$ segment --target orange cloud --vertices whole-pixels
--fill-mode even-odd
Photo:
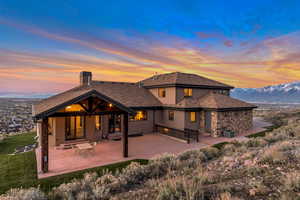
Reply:
[[[155,72],[162,73],[173,71],[179,71],[199,74],[230,84],[236,87],[259,87],[271,84],[294,81],[300,79],[300,68],[299,49],[299,33],[294,33],[279,37],[265,40],[249,48],[245,48],[229,56],[223,56],[222,52],[214,51],[214,54],[199,48],[182,38],[168,37],[170,45],[158,41],[148,40],[141,37],[126,39],[126,36],[115,34],[116,41],[93,37],[75,34],[70,35],[55,33],[37,28],[6,21],[0,19],[0,23],[8,25],[43,37],[49,39],[77,45],[98,52],[101,57],[94,54],[64,51],[59,51],[47,54],[22,52],[0,49],[0,74],[1,84],[10,85],[15,85],[15,82],[21,83],[25,82],[29,85],[38,82],[44,83],[41,85],[49,84],[48,88],[55,84],[56,90],[63,90],[77,84],[78,80],[78,72],[84,70],[93,71],[95,79],[104,80],[127,81],[134,82],[153,75]],[[205,38],[211,36],[198,33],[199,37]],[[127,40],[131,40],[131,45],[125,42]],[[102,56],[104,51],[109,57]],[[229,41],[228,46],[232,46],[232,41]],[[36,88],[36,90],[41,90],[44,88]],[[62,83],[60,87],[58,83]]]

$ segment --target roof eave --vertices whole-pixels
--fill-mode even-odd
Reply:
[[[170,87],[174,87],[189,88],[193,88],[210,89],[234,89],[234,87],[232,86],[217,86],[201,85],[185,84],[177,84],[171,83],[173,84],[166,84],[150,85],[143,85],[144,88],[149,89],[155,88]]]
[[[85,99],[91,96],[94,96],[100,98],[104,100],[112,103],[122,110],[129,113],[130,114],[134,114],[135,112],[134,110],[129,107],[127,107],[116,101],[100,93],[93,89],[85,93],[70,100],[53,107],[47,110],[37,114],[32,117],[35,119],[35,120],[43,118],[55,113],[56,111],[61,109],[71,104],[73,104]]]

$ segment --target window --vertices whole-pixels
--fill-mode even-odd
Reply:
[[[65,107],[64,112],[77,112],[84,111],[83,107],[81,105],[77,104],[71,104],[73,105],[68,105],[70,106]]]
[[[83,116],[70,116],[65,118],[65,134],[66,140],[81,139],[85,137],[85,117]]]
[[[95,118],[95,126],[96,130],[101,130],[101,116],[100,115],[96,115]]]
[[[137,111],[136,115],[131,115],[130,118],[131,122],[132,121],[147,120],[147,112],[145,111]]]
[[[192,88],[184,88],[184,96],[187,97],[193,96],[192,95]]]
[[[174,121],[174,111],[170,111],[169,110],[168,115],[170,121]]]
[[[165,88],[158,88],[158,96],[161,97],[165,97],[166,96],[166,92]]]
[[[190,122],[196,122],[196,112],[190,112]]]

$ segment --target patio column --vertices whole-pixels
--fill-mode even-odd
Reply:
[[[128,113],[124,113],[126,114],[123,114],[123,129],[122,133],[123,149],[123,157],[128,157]]]
[[[43,173],[49,172],[48,171],[48,161],[49,157],[48,137],[48,118],[44,118],[46,119],[42,119],[42,123],[41,138],[41,157],[41,169]]]

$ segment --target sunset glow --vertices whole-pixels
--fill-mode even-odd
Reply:
[[[197,74],[218,80],[236,87],[258,87],[300,80],[300,3],[296,1],[285,1],[281,0],[269,1],[249,1],[249,5],[245,5],[244,1],[196,1],[60,1],[24,1],[16,0],[0,1],[0,92],[59,92],[77,85],[79,81],[79,71],[93,71],[93,78],[99,80],[126,81],[134,82],[156,74],[178,71]]]

